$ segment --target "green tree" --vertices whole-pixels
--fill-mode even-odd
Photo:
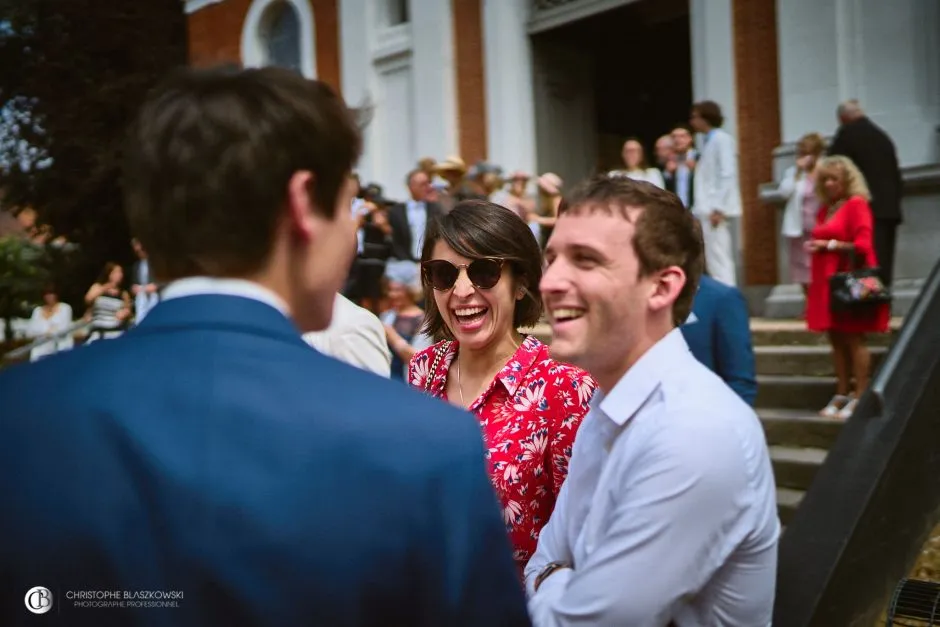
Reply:
[[[40,221],[81,247],[68,277],[59,279],[63,298],[75,303],[108,259],[125,263],[131,259],[130,240],[120,192],[120,152],[125,130],[148,90],[168,71],[186,63],[186,39],[185,18],[181,0],[137,0],[126,2],[103,2],[99,0],[0,0],[0,131],[0,182],[7,205],[35,207]]]
[[[40,302],[43,289],[50,279],[51,273],[51,257],[44,246],[35,244],[24,238],[11,236],[0,238],[0,320],[4,324],[8,340],[12,338],[12,319],[29,317],[32,308]]]

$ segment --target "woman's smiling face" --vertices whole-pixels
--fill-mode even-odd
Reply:
[[[459,268],[459,273],[453,286],[445,290],[433,289],[433,298],[445,324],[460,345],[475,350],[480,350],[504,339],[515,331],[513,322],[516,303],[515,283],[510,264],[503,264],[499,279],[493,287],[486,289],[475,286],[468,276],[468,266],[475,260],[458,254],[444,240],[437,240],[430,259],[446,261]]]

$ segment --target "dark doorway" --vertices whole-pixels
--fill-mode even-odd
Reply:
[[[648,158],[653,166],[653,147],[657,138],[668,132],[678,123],[686,123],[692,101],[692,74],[689,8],[689,0],[638,0],[626,5],[533,36],[533,45],[537,52],[548,48],[574,51],[590,59],[590,78],[585,81],[592,89],[595,163],[585,164],[588,170],[603,171],[619,167],[622,143],[629,137],[636,137],[643,143]]]

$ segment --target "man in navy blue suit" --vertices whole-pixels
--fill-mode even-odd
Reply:
[[[694,301],[691,315],[681,327],[682,332],[691,351],[696,358],[719,376],[748,404],[753,405],[757,392],[755,361],[750,332],[748,307],[744,296],[737,288],[723,284],[704,274]]]
[[[139,326],[118,339],[99,343],[0,374],[0,495],[0,624],[89,625],[384,625],[528,625],[524,596],[488,477],[478,423],[467,413],[322,355],[303,342],[300,332],[325,329],[355,250],[351,172],[360,152],[360,135],[352,114],[328,86],[283,69],[182,71],[150,96],[131,132],[125,155],[124,185],[130,227],[148,251],[153,275],[166,286],[160,302]]]

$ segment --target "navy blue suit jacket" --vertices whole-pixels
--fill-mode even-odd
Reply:
[[[681,329],[693,355],[701,362],[717,374],[748,404],[753,405],[757,394],[756,370],[750,330],[748,308],[744,296],[737,288],[726,285],[704,274],[693,304],[692,314]]]
[[[137,328],[122,336],[0,373],[0,493],[3,497],[0,539],[0,624],[88,625],[351,625],[529,625],[525,601],[497,502],[485,470],[483,444],[477,421],[463,411],[322,355],[305,344],[291,322],[272,307],[246,298],[205,294],[169,300],[157,306]],[[177,609],[74,609],[69,591],[181,591]],[[31,616],[23,598],[34,585],[54,591],[54,610],[47,615]]]

